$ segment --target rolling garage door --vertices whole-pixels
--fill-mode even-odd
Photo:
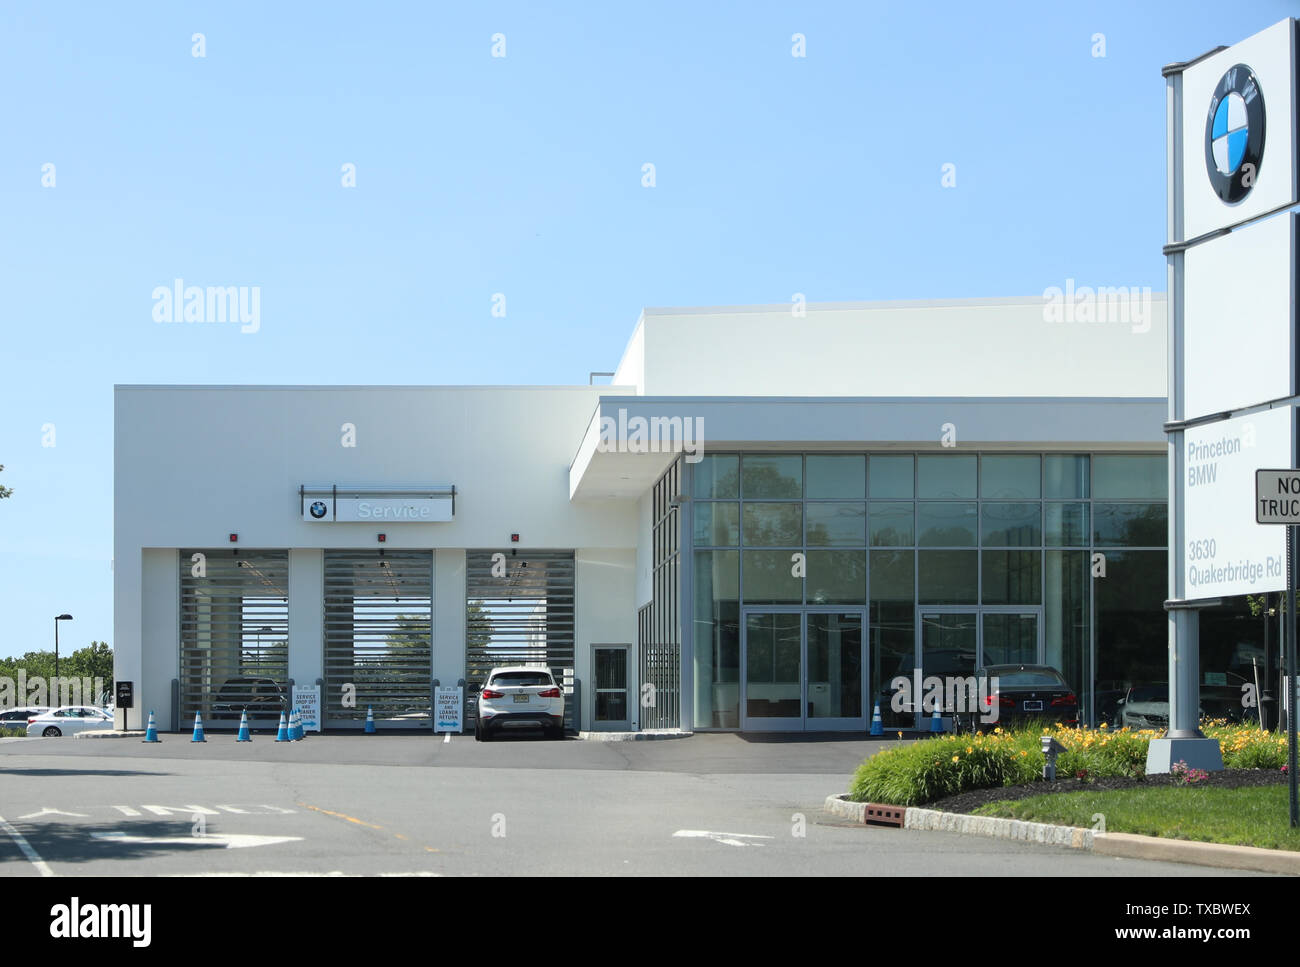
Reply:
[[[376,722],[387,727],[432,728],[431,688],[432,551],[384,550],[372,551],[324,551],[324,611],[325,686],[322,700],[326,727],[363,727],[368,708],[372,708]]]
[[[180,725],[185,728],[200,711],[207,726],[234,728],[242,710],[248,709],[252,721],[261,726],[277,724],[281,707],[287,707],[288,655],[288,551],[249,551],[228,549],[181,550],[180,655]]]
[[[495,666],[544,663],[565,687],[565,726],[573,728],[574,705],[572,687],[574,660],[574,551],[515,550],[472,550],[467,552],[467,576],[466,707],[467,729],[472,729],[476,711],[476,697],[488,672]]]

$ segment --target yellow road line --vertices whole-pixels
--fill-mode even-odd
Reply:
[[[359,825],[378,830],[385,829],[382,826],[366,822],[360,819],[342,813],[329,810],[303,802],[297,804],[303,807],[309,809]]]
[[[296,804],[302,807],[372,829],[383,830],[383,826],[370,823],[343,813],[329,810],[300,801]],[[409,842],[409,837],[399,833],[394,833],[394,837]],[[438,849],[425,846],[424,851],[435,853],[440,852]]]

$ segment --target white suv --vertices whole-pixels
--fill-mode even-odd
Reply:
[[[502,729],[527,728],[542,728],[550,739],[563,739],[564,702],[563,691],[547,668],[523,666],[495,667],[489,674],[479,695],[475,739],[483,742]]]

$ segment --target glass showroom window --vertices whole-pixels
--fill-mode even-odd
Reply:
[[[1085,696],[1099,680],[1097,718],[1103,718],[1109,692],[1153,673],[1133,657],[1143,648],[1163,656],[1163,561],[1167,515],[1163,454],[750,454],[712,454],[695,466],[692,537],[696,553],[696,727],[737,727],[740,622],[743,605],[792,608],[865,604],[868,611],[868,670],[872,704],[878,699],[887,725],[910,728],[912,715],[891,713],[887,684],[897,675],[909,675],[924,648],[917,640],[917,606],[967,612],[929,645],[941,651],[964,633],[972,642],[982,637],[995,655],[1041,656]],[[1116,562],[1132,586],[1101,591],[1102,578],[1093,576],[1094,554]],[[805,575],[791,565],[802,553]]]

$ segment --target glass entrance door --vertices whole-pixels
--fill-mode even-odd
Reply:
[[[946,681],[974,676],[977,668],[1000,664],[1038,664],[1041,660],[1041,608],[1001,608],[919,607],[918,612],[918,641],[922,682],[932,676]],[[928,729],[932,709],[923,707],[922,696],[911,696],[911,710],[916,728]],[[909,691],[916,691],[913,683]]]
[[[916,728],[928,728],[933,710],[924,706],[924,680],[933,677],[946,680],[973,677],[979,658],[979,614],[977,610],[919,608],[918,634],[920,638],[920,661],[922,685],[922,694],[909,694]],[[914,683],[911,692],[916,692]]]
[[[747,612],[744,619],[742,638],[742,670],[741,729],[751,731],[780,730],[803,730],[803,616],[801,612]]]
[[[865,701],[864,616],[862,612],[810,612],[806,614],[806,652],[807,686],[805,730],[865,730],[867,709]]]
[[[743,621],[741,727],[745,731],[866,730],[865,613],[860,610],[801,611],[746,611]]]

